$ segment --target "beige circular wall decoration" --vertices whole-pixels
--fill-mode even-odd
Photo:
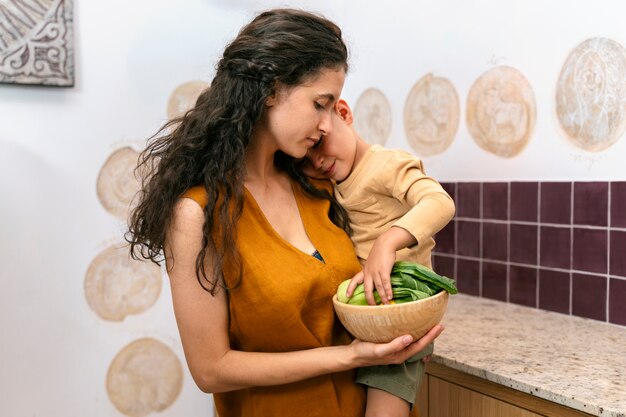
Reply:
[[[161,292],[162,278],[160,268],[148,261],[136,261],[129,258],[128,248],[109,247],[97,255],[93,260],[87,270],[84,283],[85,296],[91,309],[103,319],[113,321],[121,321],[129,314],[139,314],[151,307],[157,300]]]
[[[557,84],[556,103],[557,115],[561,126],[571,141],[577,146],[585,150],[595,152],[603,150],[614,144],[623,134],[626,128],[626,50],[618,43],[610,39],[602,38],[593,38],[585,41],[576,47],[570,54],[564,64]]]
[[[135,341],[126,346],[116,355],[109,368],[106,383],[106,387],[110,400],[121,413],[133,417],[143,417],[154,411],[162,411],[174,403],[181,391],[183,374],[181,362],[176,355],[168,346],[153,338],[143,338]]]
[[[407,98],[404,109],[404,126],[407,139],[409,143],[419,156],[428,156],[441,153],[447,149],[452,142],[458,129],[460,108],[459,100],[456,90],[450,81],[441,77],[435,77],[431,74],[427,74],[414,85]]]
[[[209,83],[202,81],[192,81],[184,83],[179,86],[171,93],[167,103],[167,116],[170,120],[183,115],[187,111],[191,109],[195,104],[198,98],[202,92],[209,87]]]
[[[96,187],[98,198],[105,209],[114,216],[122,220],[126,220],[129,212],[131,203],[133,198],[140,188],[140,182],[136,177],[134,171],[137,165],[139,153],[130,147],[124,147],[117,150],[110,155],[103,165],[98,175]]]
[[[473,85],[468,95],[467,104],[467,122],[470,133],[478,145],[485,150],[502,157],[512,157],[520,153],[529,141],[534,129],[536,117],[536,107],[534,93],[528,81],[517,69],[506,66],[498,66],[484,73]]]
[[[388,139],[391,132],[391,107],[385,95],[379,90],[375,88],[369,88],[363,92],[357,101],[354,110],[354,127],[364,140],[371,144],[377,144],[384,145]]]

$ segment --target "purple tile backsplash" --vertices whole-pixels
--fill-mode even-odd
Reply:
[[[472,260],[458,259],[457,262],[456,275],[457,285],[460,292],[472,295],[480,295],[480,262]]]
[[[480,218],[481,196],[480,197],[481,183],[457,183],[456,208],[458,217],[476,218]]]
[[[540,183],[540,221],[544,223],[571,224],[571,194],[572,184],[562,182],[548,183]]]
[[[482,258],[490,259],[494,260],[507,261],[508,254],[508,250],[507,240],[508,236],[507,225],[502,223],[492,223],[482,222],[483,230],[482,234],[483,246]]]
[[[537,182],[512,182],[510,185],[510,206],[511,220],[516,221],[536,222],[538,214],[538,195],[539,187]]]
[[[585,225],[608,226],[608,183],[604,182],[576,182],[574,185],[574,224],[579,225]]]
[[[607,230],[586,229],[580,228],[573,228],[573,246],[572,250],[573,268],[575,270],[602,273],[606,273],[608,257],[607,248]]]
[[[457,209],[456,218],[435,236],[436,244],[433,260],[433,267],[444,275],[456,278],[460,292],[566,314],[579,316],[626,326],[626,181],[614,182],[474,182],[442,183],[443,187],[455,201]]]
[[[482,275],[482,280],[483,284],[482,291],[482,296],[485,297],[502,301],[507,301],[507,268],[506,264],[483,262]]]
[[[626,280],[611,278],[609,286],[609,321],[621,325],[626,325]]]
[[[570,284],[570,273],[566,272],[551,270],[540,269],[539,274],[539,308],[562,313],[569,314],[570,310],[570,295],[571,291]]]
[[[572,276],[572,313],[578,316],[590,318],[598,320],[606,320],[607,277],[573,273]]]
[[[482,218],[487,219],[493,219],[504,220],[508,219],[508,205],[509,201],[508,190],[508,183],[483,183],[482,214],[483,212]]]
[[[528,225],[510,224],[510,261],[516,263],[520,263],[533,265],[537,264],[538,231],[538,227],[534,225]]]
[[[619,276],[626,277],[626,231],[618,231],[612,230],[610,233],[610,274]],[[626,300],[624,300],[625,304]]]
[[[542,226],[540,229],[540,265],[546,267],[550,267],[566,269],[571,269],[571,228],[561,227]]]
[[[510,285],[509,300],[514,303],[520,304],[532,307],[536,307],[537,271],[538,269],[512,265],[510,267]]]
[[[457,229],[458,238],[457,253],[462,256],[479,257],[480,255],[480,223],[473,221],[464,221],[460,220],[456,223],[458,224]]]
[[[611,217],[611,227],[617,227],[626,228],[626,182],[612,182],[610,188],[611,195],[610,199],[611,211],[610,209]]]

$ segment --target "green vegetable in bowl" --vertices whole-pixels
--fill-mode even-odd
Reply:
[[[390,276],[390,281],[392,288],[393,298],[392,303],[398,304],[423,299],[434,295],[443,290],[453,294],[458,292],[454,280],[438,274],[429,268],[419,264],[407,261],[397,261],[393,267]],[[349,304],[356,305],[368,305],[365,295],[364,286],[362,283],[357,286],[351,297],[346,297],[346,290],[351,280],[349,279],[342,282],[339,286],[337,292],[338,301]],[[382,302],[378,294],[375,289],[373,293],[377,305]]]

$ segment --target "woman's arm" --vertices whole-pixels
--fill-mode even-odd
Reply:
[[[387,344],[357,342],[350,345],[329,347],[282,353],[268,353],[236,351],[230,348],[228,333],[228,306],[225,290],[220,290],[214,297],[202,288],[196,278],[195,267],[196,257],[201,248],[204,214],[199,205],[192,200],[183,198],[176,205],[172,224],[167,237],[166,254],[175,314],[186,358],[191,374],[199,388],[205,392],[223,392],[255,386],[276,385],[294,382],[324,374],[343,371],[357,367],[379,364],[400,363],[425,347],[441,333],[443,327],[437,327],[417,342],[400,337]],[[207,271],[212,271],[211,262],[207,260],[205,266]]]

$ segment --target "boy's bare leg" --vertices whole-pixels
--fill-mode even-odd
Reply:
[[[408,402],[386,391],[370,387],[368,387],[367,392],[366,410],[365,417],[409,417],[410,407]]]

